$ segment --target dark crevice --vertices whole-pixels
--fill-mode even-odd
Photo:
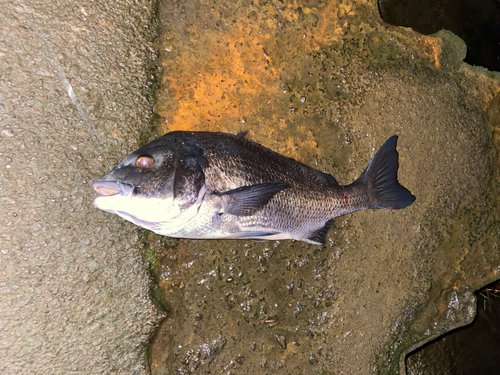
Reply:
[[[500,358],[499,354],[500,340],[500,280],[483,288],[475,293],[477,300],[477,313],[473,322],[469,325],[450,332],[409,354],[406,361],[407,367],[407,374],[433,375],[440,374],[468,375],[477,374],[500,374]]]
[[[398,26],[409,27],[422,34],[429,35],[444,29],[449,30],[463,39],[467,46],[467,55],[464,61],[469,64],[484,67],[492,71],[500,71],[500,1],[494,0],[379,0],[379,8],[382,19],[387,23]]]

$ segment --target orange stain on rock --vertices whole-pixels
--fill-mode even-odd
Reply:
[[[183,60],[182,69],[170,72],[168,79],[169,90],[177,103],[177,109],[170,122],[166,124],[162,130],[166,131],[177,130],[219,130],[219,124],[241,122],[243,118],[253,115],[257,109],[255,101],[263,96],[269,100],[276,91],[278,76],[272,69],[265,68],[269,63],[270,58],[266,56],[261,43],[257,40],[244,41],[242,30],[237,30],[236,35],[225,35],[225,41],[204,40],[201,44],[206,46],[197,57],[188,53]],[[170,114],[163,114],[168,118]]]
[[[442,42],[440,38],[430,37],[431,36],[422,35],[420,38],[423,54],[433,63],[436,68],[440,68],[440,59],[442,52],[441,46]]]
[[[173,23],[168,35],[163,36],[163,78],[156,112],[163,118],[160,131],[164,133],[175,130],[238,132],[249,129],[251,138],[276,151],[298,159],[306,153],[317,153],[317,142],[310,128],[296,125],[298,114],[291,102],[292,94],[283,89],[291,79],[303,80],[305,72],[304,65],[306,55],[341,40],[345,29],[356,10],[354,5],[332,1],[316,6],[309,6],[298,0],[282,3],[261,5],[258,12],[251,7],[240,7],[228,2],[226,14],[216,13],[207,3],[199,2],[200,14],[206,14],[207,18],[194,17],[191,23]],[[317,130],[322,124],[315,123],[310,126]],[[359,1],[356,7],[367,2]]]

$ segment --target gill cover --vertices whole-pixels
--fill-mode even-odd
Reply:
[[[175,170],[175,174],[173,188],[173,197],[176,202],[178,202],[181,211],[187,209],[199,200],[200,191],[205,187],[205,176],[200,161],[206,163],[206,160],[189,153],[178,156]]]

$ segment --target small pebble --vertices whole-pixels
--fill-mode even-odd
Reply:
[[[15,134],[9,129],[5,129],[1,131],[1,135],[7,137],[14,137]]]

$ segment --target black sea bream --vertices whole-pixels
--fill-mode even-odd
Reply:
[[[183,132],[177,131],[166,134],[127,156],[109,173],[93,183],[94,190],[102,195],[94,200],[94,205],[101,210],[116,214],[137,225],[164,236],[197,239],[247,239],[270,240],[294,239],[314,244],[324,244],[327,231],[333,223],[333,218],[363,209],[397,209],[408,207],[416,198],[397,181],[398,155],[396,148],[397,136],[390,137],[376,154],[360,177],[350,185],[342,186],[330,175],[311,168],[301,163],[272,151],[246,138],[243,133],[237,135],[208,132]]]

